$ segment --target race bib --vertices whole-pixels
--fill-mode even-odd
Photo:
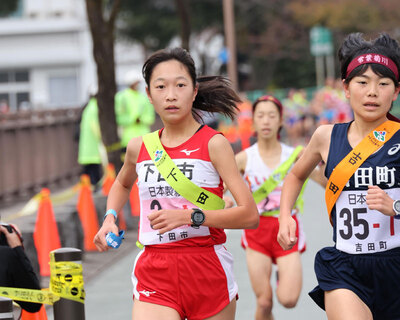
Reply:
[[[169,231],[164,234],[160,234],[158,230],[152,229],[148,216],[153,210],[160,210],[163,208],[171,208],[172,205],[185,209],[193,208],[193,204],[192,204],[184,198],[176,199],[160,198],[154,199],[151,198],[142,200],[142,213],[140,217],[140,230],[139,239],[140,243],[148,245],[154,245],[165,244],[191,238],[205,236],[209,236],[210,234],[209,228],[205,226],[193,227],[190,225],[185,225]]]
[[[376,210],[369,210],[366,203],[367,190],[356,190],[352,191],[342,191],[342,192],[336,203],[336,245],[337,249],[350,254],[367,254],[386,251],[400,246],[400,220],[387,216]],[[389,196],[393,199],[399,198],[400,188],[394,188],[385,190]]]

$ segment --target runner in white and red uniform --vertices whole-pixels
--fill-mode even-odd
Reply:
[[[207,205],[201,211],[191,202],[183,197],[170,185],[174,183],[174,168],[168,176],[161,176],[162,167],[156,166],[141,137],[134,138],[129,142],[124,164],[111,189],[107,203],[107,213],[102,227],[94,239],[99,251],[108,250],[104,236],[109,232],[118,233],[113,212],[118,212],[129,197],[130,189],[137,177],[141,209],[139,233],[139,241],[144,247],[136,259],[132,275],[134,298],[132,316],[134,320],[182,319],[197,320],[209,319],[222,320],[234,319],[238,289],[233,274],[233,258],[223,245],[226,240],[224,228],[239,229],[257,227],[259,219],[256,205],[236,166],[233,152],[227,139],[213,129],[201,124],[200,111],[221,113],[233,117],[239,99],[225,78],[217,77],[196,78],[194,63],[188,52],[180,48],[156,52],[146,62],[143,68],[149,98],[165,127],[157,133],[162,145],[157,146],[156,154],[167,153],[176,167],[189,181],[183,182],[188,189],[194,184],[203,189],[207,197],[215,195],[222,199],[224,181],[231,191],[238,205],[234,208],[223,208],[223,200],[219,201],[221,209],[209,210]],[[146,146],[151,149],[147,139]],[[176,189],[183,188],[181,183]],[[193,202],[202,202],[200,198]],[[161,159],[154,156],[155,161]]]
[[[279,226],[277,219],[279,215],[281,190],[283,183],[282,180],[279,184],[267,197],[257,204],[258,209],[260,216],[260,224],[258,228],[253,230],[244,230],[241,241],[244,248],[250,248],[265,254],[271,258],[274,264],[277,258],[296,251],[304,252],[306,248],[305,235],[301,224],[301,220],[296,216],[299,212],[299,208],[293,208],[292,216],[297,220],[298,226],[298,245],[290,250],[283,250],[277,241],[276,237]],[[248,184],[252,192],[256,191],[273,173],[275,168],[268,167],[260,155],[258,142],[245,150],[247,158],[247,162],[244,174],[244,179]],[[282,165],[291,156],[295,149],[281,142],[281,157],[279,162],[276,167]]]
[[[273,263],[278,265],[279,284],[276,291],[278,301],[285,307],[292,308],[296,305],[302,286],[302,275],[301,262],[299,252],[305,251],[305,237],[297,214],[302,205],[295,205],[292,211],[292,216],[296,223],[297,229],[296,235],[299,239],[298,244],[289,250],[283,250],[277,240],[279,225],[278,219],[280,207],[280,199],[283,180],[287,172],[298,157],[301,149],[295,149],[279,141],[279,132],[283,122],[283,108],[281,102],[273,96],[268,95],[259,97],[253,104],[253,124],[258,140],[255,144],[244,150],[236,155],[236,160],[239,169],[252,192],[266,188],[265,182],[273,190],[267,195],[257,198],[257,205],[260,216],[260,223],[257,229],[243,231],[241,242],[246,251],[246,257],[249,275],[257,300],[257,305],[254,319],[261,320],[273,319],[272,310],[273,296],[272,287],[270,283]],[[327,181],[318,169],[311,175],[314,180],[324,186]],[[297,202],[302,204],[302,198]]]
[[[193,296],[190,288],[195,285],[201,289],[202,294],[209,302],[198,318],[205,318],[209,316],[216,310],[222,310],[236,296],[238,288],[233,276],[232,259],[230,255],[222,245],[227,240],[223,229],[204,226],[195,229],[190,225],[184,225],[160,235],[158,230],[152,229],[148,215],[155,210],[168,209],[188,209],[196,207],[176,192],[164,179],[160,179],[160,175],[142,143],[136,167],[138,175],[138,184],[141,210],[139,233],[139,242],[146,247],[137,258],[132,276],[135,284],[135,298],[141,301],[158,303],[177,309],[182,316],[186,314],[185,310],[190,310],[194,299],[198,298],[198,291]],[[201,126],[199,130],[183,144],[173,148],[164,147],[168,154],[180,170],[195,184],[221,197],[223,192],[223,183],[218,173],[212,164],[208,150],[209,141],[217,132],[207,126]],[[163,256],[164,249],[168,249],[169,261],[161,261],[161,266],[165,268],[165,263],[169,264],[171,273],[166,275],[163,269],[158,273],[147,273],[150,263],[155,270],[160,267],[159,263]],[[183,271],[191,267],[198,274],[204,277],[193,277]],[[167,276],[171,280],[161,289],[158,282]],[[180,296],[180,290],[187,292]],[[214,275],[209,277],[210,269]],[[181,277],[176,277],[177,272]],[[198,258],[203,255],[203,259]]]

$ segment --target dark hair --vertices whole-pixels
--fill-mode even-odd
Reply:
[[[216,112],[227,116],[233,120],[238,110],[237,103],[242,101],[232,88],[228,78],[221,76],[210,76],[196,77],[196,71],[195,64],[188,51],[182,48],[178,47],[177,48],[160,50],[151,55],[146,61],[143,66],[142,71],[146,84],[149,87],[151,77],[154,69],[159,63],[171,60],[176,60],[185,66],[192,80],[194,88],[198,83],[198,92],[192,107],[192,113],[195,119],[203,121],[201,115],[197,110],[201,110],[210,113]]]
[[[339,61],[341,65],[341,77],[348,83],[355,77],[365,72],[369,66],[372,68],[373,72],[382,77],[387,77],[392,79],[397,88],[399,85],[399,79],[397,79],[394,73],[388,68],[382,65],[373,63],[371,64],[363,64],[357,67],[347,76],[346,75],[348,67],[352,60],[360,55],[368,53],[377,53],[385,56],[391,59],[395,63],[398,70],[400,70],[400,50],[398,42],[385,33],[382,34],[375,39],[368,41],[364,39],[362,33],[352,33],[347,36],[338,52]]]

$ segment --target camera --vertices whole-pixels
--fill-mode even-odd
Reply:
[[[4,233],[0,232],[0,246],[8,246],[8,244],[7,239]],[[5,223],[0,223],[1,225],[2,226],[6,228],[9,233],[12,233],[14,228],[10,225]]]

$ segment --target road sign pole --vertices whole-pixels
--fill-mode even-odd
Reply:
[[[324,84],[325,75],[324,68],[324,57],[322,56],[316,56],[316,77],[317,87],[322,87]]]
[[[326,61],[327,73],[327,77],[330,78],[335,79],[334,59],[334,56],[331,54],[326,56]]]

